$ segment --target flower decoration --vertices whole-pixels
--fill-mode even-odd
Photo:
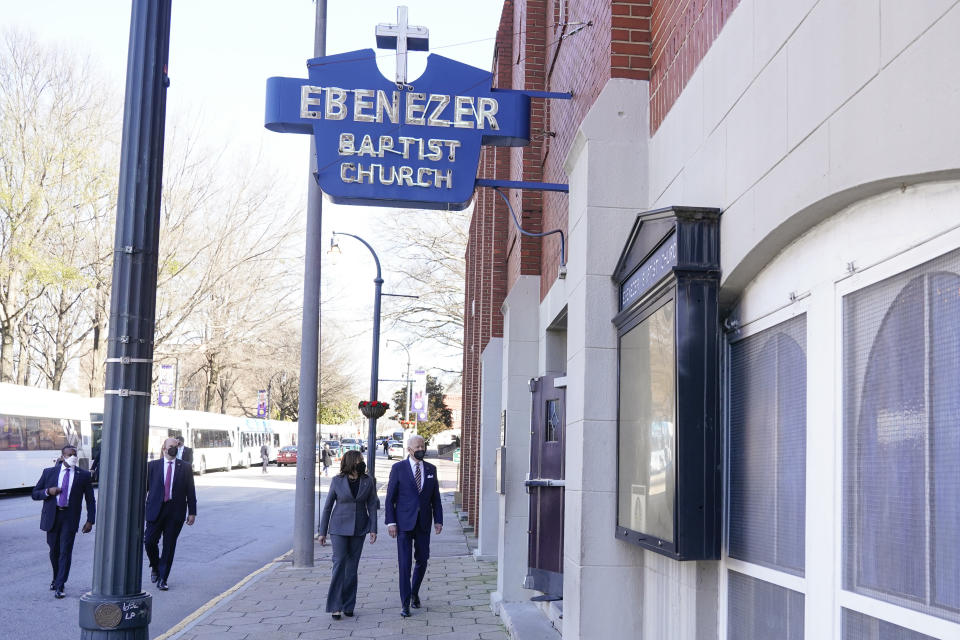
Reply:
[[[380,418],[389,408],[389,403],[374,400],[370,401],[364,401],[366,400],[358,402],[358,407],[363,415],[368,418]]]

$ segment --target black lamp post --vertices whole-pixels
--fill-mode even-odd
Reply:
[[[169,44],[171,0],[137,0],[132,3],[118,197],[101,457],[99,498],[91,591],[82,596],[78,608],[82,639],[104,639],[147,640],[152,597],[142,589],[142,545],[146,483],[146,457],[135,452],[146,452],[153,361],[162,167]]]
[[[337,235],[349,236],[361,242],[370,252],[376,264],[375,291],[373,318],[373,331],[370,394],[370,402],[376,402],[378,387],[378,373],[381,303],[382,287],[383,282],[379,258],[370,244],[360,237],[353,234],[338,232],[332,232],[331,243],[329,253],[339,253],[340,249],[335,239]],[[375,477],[376,426],[377,416],[371,413],[368,420],[367,470],[371,477]]]

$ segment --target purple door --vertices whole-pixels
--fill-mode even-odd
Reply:
[[[548,375],[531,380],[532,402],[531,451],[530,473],[526,484],[529,495],[528,572],[525,587],[543,592],[546,596],[537,596],[538,600],[560,599],[562,594],[564,493],[565,411],[565,389],[554,387],[555,376]]]

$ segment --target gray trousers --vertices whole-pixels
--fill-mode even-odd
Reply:
[[[364,535],[356,536],[349,536],[330,534],[333,551],[333,570],[326,605],[326,612],[353,612],[355,607],[358,581],[358,567],[363,547]]]

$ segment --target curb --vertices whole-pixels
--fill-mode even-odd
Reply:
[[[237,593],[277,568],[281,563],[281,559],[293,551],[291,550],[244,577],[234,585],[224,592],[214,597],[171,628],[152,640],[174,640],[203,620],[219,605],[232,599]]]

